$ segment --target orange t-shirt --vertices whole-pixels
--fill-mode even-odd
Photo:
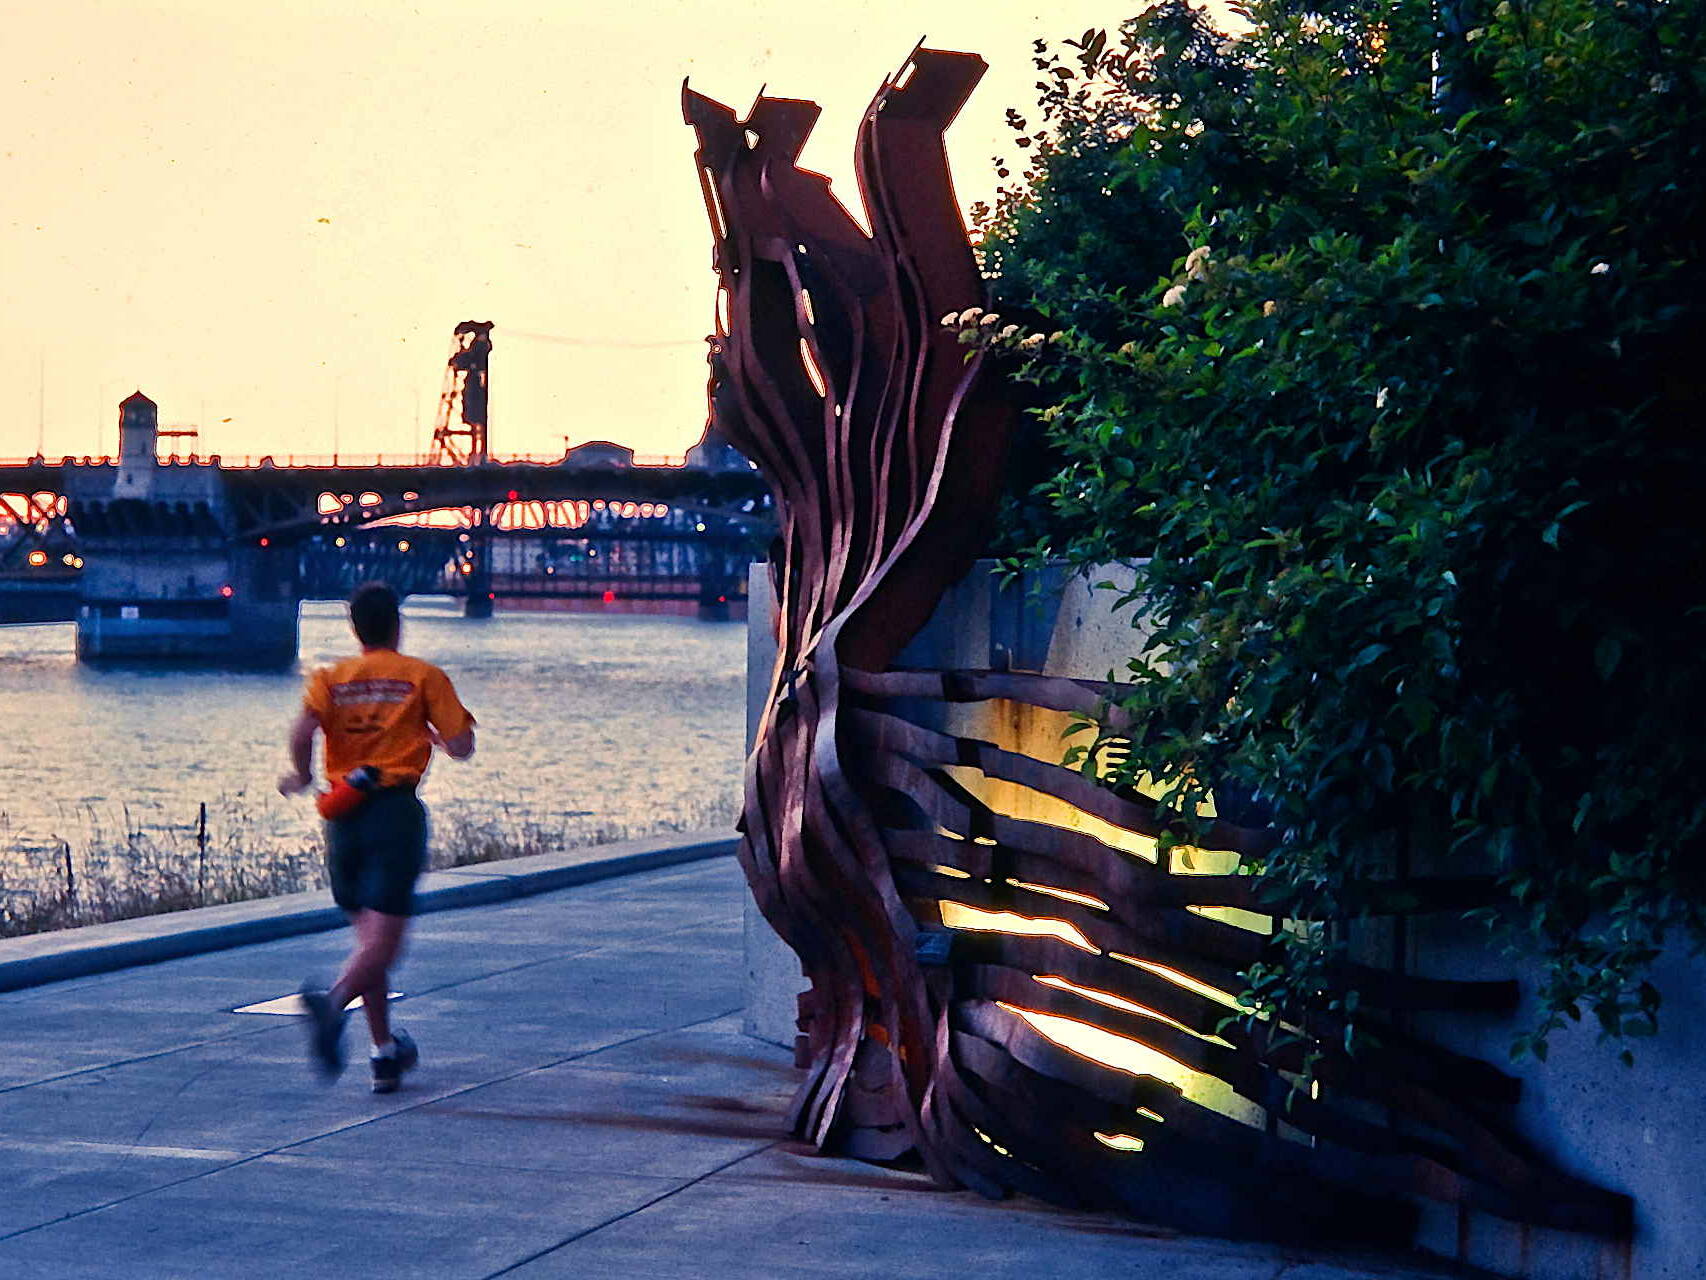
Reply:
[[[429,764],[433,746],[426,727],[430,724],[443,738],[452,738],[470,729],[476,721],[459,700],[447,675],[431,663],[390,650],[373,650],[314,671],[307,681],[303,706],[318,718],[325,736],[325,768],[329,781],[342,778],[358,766],[371,765],[380,771],[382,785],[393,786],[418,782]]]

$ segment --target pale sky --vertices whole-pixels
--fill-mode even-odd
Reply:
[[[859,113],[916,42],[981,53],[991,69],[949,136],[962,205],[993,193],[993,153],[1011,153],[1003,110],[1034,104],[1030,41],[1118,25],[1139,0],[868,1],[828,5],[757,0],[646,0],[593,6],[572,0],[60,0],[35,5],[9,0],[0,100],[0,458],[33,454],[40,429],[48,456],[114,450],[118,400],[139,387],[160,403],[162,424],[200,425],[202,452],[295,454],[413,452],[430,432],[453,326],[464,319],[494,321],[492,451],[560,454],[564,439],[614,438],[644,453],[681,453],[704,422],[704,344],[714,299],[709,236],[678,96],[681,81],[744,110],[758,90],[818,100],[825,110],[804,162],[833,176],[844,201],[856,203],[850,152]]]

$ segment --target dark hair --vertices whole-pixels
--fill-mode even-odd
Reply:
[[[371,647],[394,647],[398,640],[400,627],[399,598],[397,592],[388,584],[381,582],[367,582],[357,587],[350,597],[349,606],[350,622],[357,638],[363,645]]]

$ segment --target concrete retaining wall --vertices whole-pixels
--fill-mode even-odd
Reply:
[[[1423,1029],[1447,1043],[1515,1071],[1526,1081],[1517,1116],[1521,1131],[1564,1169],[1634,1197],[1639,1225],[1632,1249],[1558,1232],[1526,1230],[1485,1215],[1428,1207],[1419,1244],[1431,1251],[1523,1280],[1698,1280],[1706,1271],[1706,962],[1677,953],[1661,963],[1656,979],[1664,996],[1661,1035],[1637,1044],[1637,1066],[1626,1070],[1586,1027],[1558,1035],[1547,1063],[1508,1064],[1512,1022],[1464,1015],[1434,1016]],[[1113,613],[1114,592],[1095,590],[1092,580],[1056,574],[1002,589],[986,561],[946,596],[932,621],[901,657],[901,665],[965,669],[1012,668],[1094,680],[1122,670],[1141,640],[1128,612]],[[777,1044],[793,1043],[795,994],[804,986],[797,961],[748,902],[746,927],[747,1033]],[[1517,976],[1532,992],[1534,970],[1492,950],[1480,929],[1442,920],[1413,932],[1408,961],[1413,971],[1443,977]],[[1051,760],[1061,758],[1067,716],[1000,704],[960,704],[938,717],[941,727]],[[749,632],[749,740],[767,688],[774,655],[774,609],[767,570],[753,567]],[[1041,817],[1048,800],[994,783],[983,797],[1006,812]],[[1129,582],[1129,571],[1114,569],[1092,575],[1095,581]]]

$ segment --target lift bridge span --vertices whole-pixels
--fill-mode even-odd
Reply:
[[[119,457],[0,460],[0,621],[76,616],[79,655],[89,660],[163,658],[279,665],[295,660],[297,604],[304,598],[341,596],[362,579],[384,578],[406,593],[443,592],[462,596],[469,616],[488,616],[497,600],[565,607],[684,609],[722,618],[744,605],[746,566],[769,539],[773,524],[768,486],[746,459],[709,433],[681,459],[647,459],[609,441],[584,444],[555,459],[499,459],[488,450],[486,416],[492,324],[466,321],[456,327],[431,455],[415,458],[299,459],[290,455],[237,459],[162,451],[193,431],[160,430],[156,404],[138,391],[120,406]]]
[[[124,460],[0,461],[0,621],[76,617],[82,657],[205,659],[275,665],[295,659],[296,605],[304,598],[342,597],[358,582],[378,577],[406,592],[460,594],[470,615],[483,616],[500,600],[517,606],[661,609],[723,618],[744,606],[746,566],[767,542],[771,527],[769,489],[744,459],[711,443],[678,464],[650,464],[611,444],[588,444],[554,462],[489,460],[455,465],[404,462],[233,465],[214,459],[148,460],[144,483]]]

